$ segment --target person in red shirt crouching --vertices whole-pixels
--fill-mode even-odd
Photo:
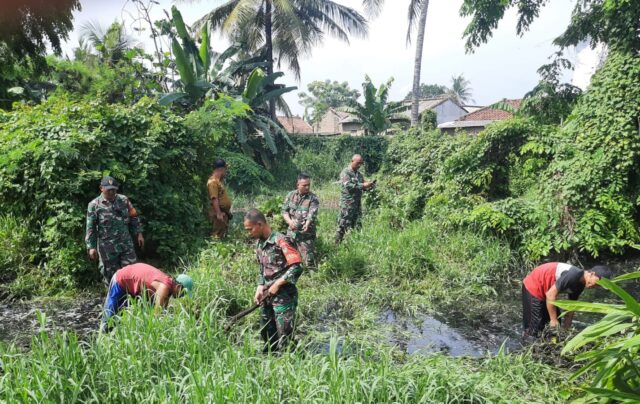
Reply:
[[[127,296],[142,297],[144,294],[154,302],[157,311],[166,307],[171,297],[180,297],[186,293],[192,296],[193,281],[187,274],[181,274],[175,279],[149,264],[137,263],[123,267],[112,276],[104,306],[101,330],[105,331],[110,329],[109,320],[127,305]]]
[[[602,278],[611,279],[612,271],[606,266],[597,266],[585,271],[566,263],[552,262],[535,267],[523,280],[522,292],[524,336],[533,336],[537,337],[547,324],[553,327],[559,327],[559,310],[553,303],[560,293],[567,293],[570,300],[577,300],[584,289],[597,286],[597,282]],[[573,312],[569,312],[565,315],[563,327],[568,330],[572,326]]]

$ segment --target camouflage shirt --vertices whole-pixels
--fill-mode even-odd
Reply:
[[[341,172],[340,177],[341,193],[340,204],[341,206],[357,204],[360,203],[363,191],[364,179],[363,175],[358,171],[354,171],[349,165]]]
[[[293,220],[296,225],[296,230],[298,231],[302,230],[305,224],[309,223],[309,227],[308,234],[316,234],[316,222],[319,206],[319,200],[313,193],[309,192],[304,195],[300,195],[298,191],[296,190],[290,192],[285,199],[282,208],[282,214],[288,214]]]
[[[298,251],[286,238],[283,234],[274,231],[267,240],[258,240],[256,243],[256,256],[261,268],[259,282],[262,285],[273,280],[284,277],[290,284],[295,284],[302,273],[302,259]]]
[[[97,248],[97,241],[119,243],[125,242],[129,243],[132,241],[131,234],[137,234],[142,232],[137,212],[127,197],[123,195],[117,194],[115,200],[111,202],[104,198],[102,194],[88,204],[85,241],[88,249],[93,249]]]

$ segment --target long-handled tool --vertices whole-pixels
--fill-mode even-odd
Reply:
[[[231,327],[241,319],[248,315],[260,307],[264,303],[271,299],[272,297],[267,291],[267,296],[264,297],[260,303],[252,305],[252,306],[229,318],[227,323],[224,328],[224,331],[227,332],[231,329]]]

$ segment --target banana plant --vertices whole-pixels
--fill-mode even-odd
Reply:
[[[179,10],[173,5],[171,24],[174,29],[169,32],[175,65],[180,77],[174,84],[179,91],[164,94],[158,102],[165,105],[178,101],[189,104],[200,104],[206,97],[215,98],[217,93],[237,94],[241,91],[242,79],[257,67],[265,66],[264,55],[260,54],[238,61],[231,59],[242,50],[237,44],[231,46],[220,54],[212,50],[210,42],[211,38],[209,24],[203,24],[200,34],[201,43],[198,48],[195,40],[190,34]]]
[[[252,109],[247,118],[239,119],[237,123],[237,139],[244,151],[250,154],[258,153],[265,166],[269,167],[271,159],[267,151],[274,155],[278,153],[277,142],[279,137],[292,147],[294,146],[287,134],[278,123],[271,119],[269,112],[269,103],[274,100],[286,114],[291,115],[288,107],[282,98],[283,94],[294,90],[298,87],[288,87],[282,84],[275,84],[276,80],[285,74],[281,72],[266,74],[261,68],[257,68],[252,71],[247,80],[245,88],[240,99]]]
[[[392,127],[391,119],[400,120],[409,120],[404,116],[399,113],[409,110],[409,106],[406,106],[399,102],[388,102],[389,90],[393,82],[393,78],[382,84],[376,89],[369,76],[365,76],[365,81],[362,85],[363,89],[364,104],[360,104],[359,101],[351,100],[347,106],[339,109],[353,115],[357,122],[361,123],[366,135],[374,135],[382,133]]]
[[[569,301],[555,301],[555,305],[565,310],[605,314],[601,320],[583,330],[567,343],[563,349],[562,354],[569,354],[584,349],[574,357],[576,361],[586,361],[586,364],[571,376],[571,380],[579,380],[587,374],[590,385],[582,388],[588,394],[579,401],[586,402],[640,402],[640,360],[638,356],[640,352],[640,303],[630,294],[617,284],[621,282],[640,278],[640,271],[620,276],[612,280],[602,279],[597,283],[621,299],[621,304],[612,304]]]

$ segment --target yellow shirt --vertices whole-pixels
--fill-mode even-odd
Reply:
[[[230,211],[231,207],[231,201],[222,183],[217,179],[211,176],[207,183],[208,193],[210,199],[217,198],[219,202],[220,209],[223,211]]]

